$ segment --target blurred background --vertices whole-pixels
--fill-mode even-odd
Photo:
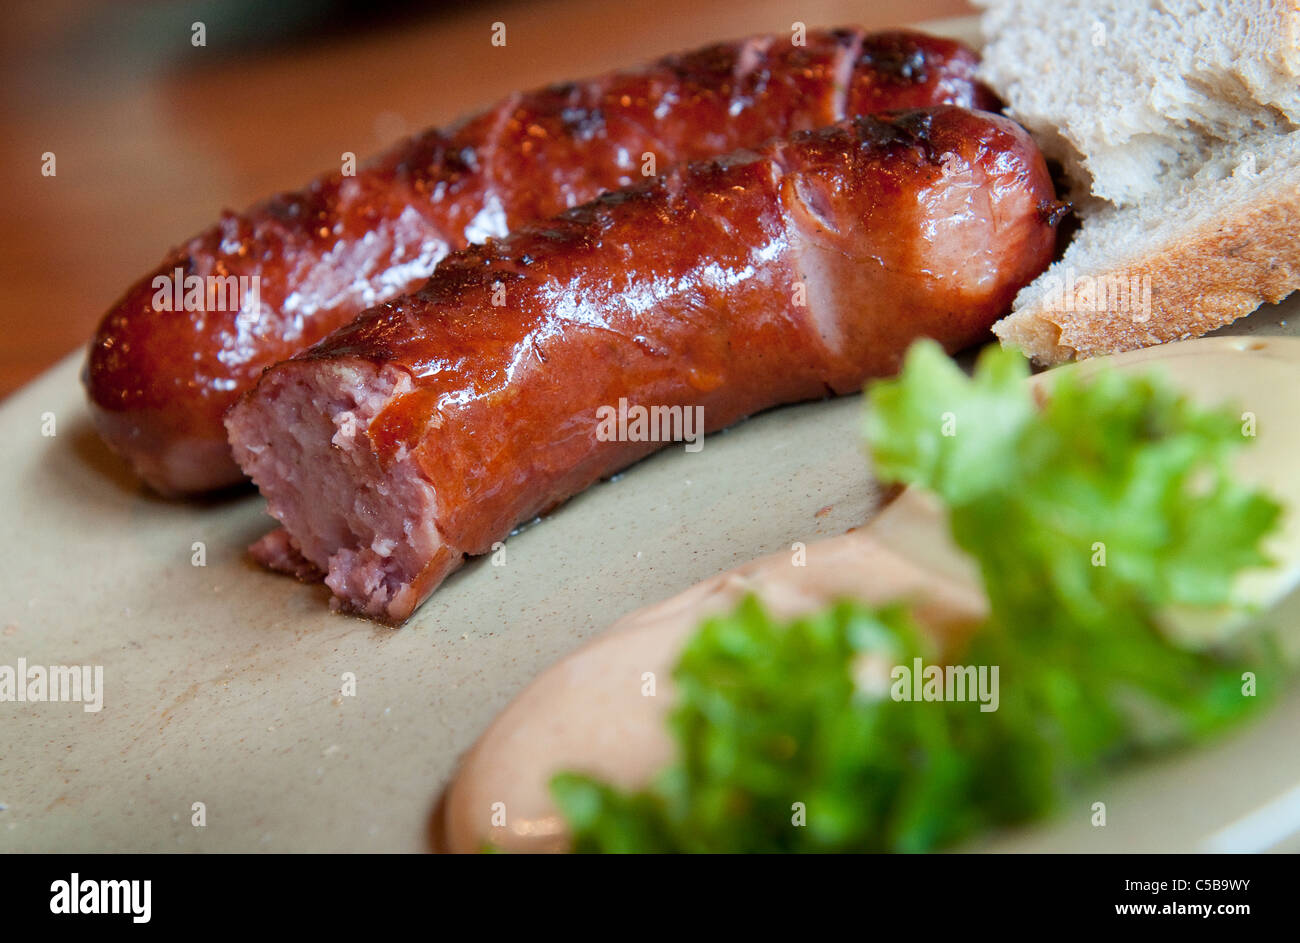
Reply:
[[[509,0],[451,2],[386,0],[6,0],[0,37],[4,177],[9,195],[0,228],[0,396],[6,395],[87,341],[98,319],[130,284],[175,245],[213,222],[222,208],[242,209],[278,190],[296,189],[352,151],[362,159],[408,134],[479,109],[511,91],[621,68],[666,53],[757,32],[788,32],[796,20],[811,27],[853,24],[881,28],[973,13],[966,0]],[[506,46],[491,45],[492,23],[506,24]],[[46,153],[55,154],[55,176],[41,174]],[[194,45],[201,22],[205,45]]]

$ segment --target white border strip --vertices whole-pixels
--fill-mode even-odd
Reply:
[[[1223,854],[1265,852],[1300,832],[1300,784],[1211,835],[1202,842],[1202,851]]]

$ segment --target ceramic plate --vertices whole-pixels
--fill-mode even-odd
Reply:
[[[457,574],[399,631],[328,611],[326,591],[259,570],[244,556],[247,545],[272,526],[255,492],[200,504],[169,503],[146,494],[94,435],[84,408],[79,352],[0,405],[0,440],[7,444],[0,475],[0,663],[102,667],[102,709],[69,702],[0,703],[0,851],[428,851],[432,811],[460,755],[527,680],[621,615],[755,556],[842,531],[867,521],[880,499],[859,448],[859,396],[771,411],[709,438],[698,454],[672,447],[584,494],[509,540],[503,565],[479,559]],[[1300,778],[1300,753],[1290,748],[1300,721],[1300,693],[1234,739],[1105,784],[1112,826],[1093,830],[1083,816],[1001,838],[993,848],[1094,850],[1193,848],[1225,825],[1257,812],[1241,828],[1275,829],[1300,803],[1284,795]],[[1233,332],[1294,333],[1298,303],[1259,311]],[[971,38],[972,22],[948,22],[935,30]],[[355,695],[344,696],[345,674],[355,678]]]

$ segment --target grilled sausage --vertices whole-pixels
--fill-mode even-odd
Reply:
[[[995,108],[995,98],[972,78],[977,57],[961,44],[910,33],[872,34],[850,29],[808,34],[806,46],[794,46],[788,38],[754,38],[666,58],[644,69],[512,96],[448,133],[436,129],[400,144],[353,176],[324,175],[299,192],[278,196],[242,214],[225,213],[220,222],[172,252],[105,315],[92,342],[84,378],[100,435],[156,490],[171,494],[206,491],[242,480],[225,440],[221,416],[267,366],[291,356],[373,305],[416,289],[446,254],[643,179],[645,154],[653,154],[659,170],[861,114],[942,103]]]
[[[299,356],[271,368],[226,419],[234,454],[284,526],[254,547],[255,556],[280,569],[320,573],[344,606],[381,620],[402,622],[466,556],[486,552],[514,528],[662,445],[608,424],[614,409],[631,418],[634,407],[684,417],[702,409],[703,427],[712,431],[773,405],[856,391],[868,377],[894,373],[910,341],[924,334],[955,350],[978,340],[1052,257],[1058,205],[1042,157],[1024,130],[1006,118],[954,106],[849,121],[685,168],[449,256],[419,292],[372,309]]]

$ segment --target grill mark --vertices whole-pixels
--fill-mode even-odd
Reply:
[[[929,64],[925,50],[919,45],[904,44],[897,36],[890,35],[876,38],[862,46],[860,64],[878,71],[882,79],[890,81],[897,85],[924,84],[929,80]]]

